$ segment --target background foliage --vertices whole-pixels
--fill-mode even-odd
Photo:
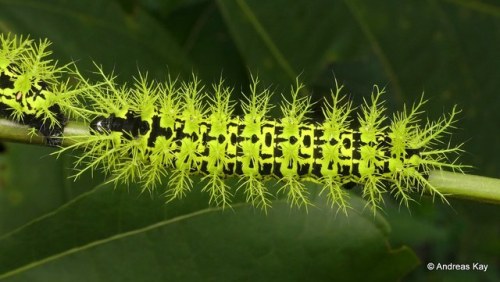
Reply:
[[[0,31],[52,39],[55,56],[62,64],[76,59],[79,68],[92,71],[92,60],[116,71],[125,82],[140,69],[157,78],[164,78],[168,72],[187,79],[192,71],[208,84],[222,76],[236,89],[234,100],[248,86],[250,70],[278,92],[286,92],[297,75],[306,83],[314,101],[322,99],[333,85],[333,76],[345,85],[356,105],[370,94],[373,83],[387,87],[387,107],[392,111],[416,100],[423,90],[430,99],[426,109],[429,116],[434,119],[457,103],[464,112],[451,142],[467,141],[462,161],[474,166],[471,173],[500,178],[499,158],[500,82],[500,6],[497,1],[449,0],[410,1],[340,1],[172,0],[70,1],[0,0]],[[385,214],[377,217],[353,212],[348,219],[323,206],[323,198],[314,199],[318,207],[308,212],[292,210],[278,200],[267,217],[245,205],[236,204],[233,210],[220,211],[207,206],[207,196],[194,191],[187,199],[166,205],[160,195],[141,194],[134,188],[101,186],[102,178],[89,176],[76,182],[67,179],[72,158],[66,156],[58,160],[48,156],[50,149],[6,143],[6,151],[0,155],[0,278],[16,281],[82,280],[157,280],[171,278],[177,280],[263,280],[390,280],[467,281],[498,281],[500,277],[499,207],[453,199],[450,207],[425,197],[411,207],[411,214],[388,198]],[[490,264],[487,272],[430,272],[424,267],[428,262],[470,264],[476,262]],[[362,210],[364,203],[354,196],[352,204]]]

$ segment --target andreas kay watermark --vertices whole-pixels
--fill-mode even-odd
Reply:
[[[461,264],[451,263],[436,263],[430,262],[426,265],[428,270],[433,271],[433,270],[438,271],[477,271],[486,272],[488,269],[488,264],[484,264],[476,262],[470,263]]]

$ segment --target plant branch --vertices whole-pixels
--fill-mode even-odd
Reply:
[[[32,134],[32,129],[28,126],[24,125],[5,119],[0,118],[0,140],[22,143],[40,145],[46,145],[45,139],[42,135],[38,134]],[[62,145],[63,147],[73,145],[74,143],[70,137],[90,135],[89,128],[86,124],[78,122],[70,121],[64,127],[63,137],[65,137]]]
[[[464,198],[477,201],[486,202],[497,204],[500,204],[500,179],[486,177],[445,171],[431,171],[429,178],[429,183],[435,187],[440,192],[445,195],[451,196],[459,198]]]

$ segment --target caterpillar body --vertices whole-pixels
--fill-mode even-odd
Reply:
[[[278,191],[285,193],[291,203],[298,206],[309,206],[308,193],[303,181],[320,183],[332,202],[346,208],[346,191],[341,188],[358,184],[363,186],[363,194],[374,208],[379,206],[384,192],[392,191],[407,205],[410,198],[409,193],[412,189],[425,188],[434,194],[441,194],[427,182],[426,176],[430,170],[445,168],[459,169],[460,165],[447,163],[447,154],[460,151],[459,147],[449,147],[443,150],[433,148],[452,126],[458,111],[454,108],[450,115],[423,127],[418,125],[421,106],[426,103],[422,98],[412,107],[394,115],[389,125],[385,125],[385,108],[380,98],[384,91],[375,86],[370,101],[365,101],[358,116],[359,128],[351,129],[350,116],[353,111],[352,104],[341,97],[342,86],[331,92],[331,100],[323,106],[324,122],[311,122],[307,116],[311,106],[310,98],[299,97],[303,84],[297,83],[291,90],[290,99],[280,104],[282,119],[270,119],[267,114],[271,107],[269,90],[258,91],[258,80],[254,78],[250,88],[250,93],[242,104],[243,115],[237,118],[233,114],[234,105],[230,99],[231,89],[223,86],[222,81],[206,91],[195,78],[190,82],[178,85],[170,79],[163,83],[151,81],[140,75],[132,87],[118,87],[112,76],[108,77],[99,69],[104,79],[100,86],[86,85],[85,99],[91,101],[89,111],[94,113],[90,122],[91,137],[86,136],[68,148],[83,148],[85,152],[79,161],[84,167],[83,171],[102,167],[106,173],[112,174],[111,182],[143,182],[146,189],[153,188],[160,184],[162,175],[170,174],[167,191],[168,198],[183,197],[192,187],[191,174],[201,174],[206,182],[204,189],[210,193],[211,200],[219,205],[228,205],[233,191],[223,181],[227,176],[237,176],[249,202],[264,208],[269,207],[271,194],[264,182],[274,177],[283,185]],[[202,103],[207,96],[211,101],[207,104]]]
[[[140,73],[131,86],[118,84],[114,75],[108,75],[98,66],[99,81],[92,82],[84,77],[77,69],[70,71],[52,66],[46,60],[44,64],[52,75],[30,77],[30,88],[18,89],[16,84],[29,70],[26,58],[41,53],[29,41],[6,40],[2,37],[3,50],[0,57],[0,87],[2,115],[26,124],[26,117],[32,116],[42,123],[31,125],[55,144],[62,144],[63,138],[71,138],[71,145],[61,148],[58,153],[78,148],[76,177],[87,171],[101,169],[109,176],[110,182],[121,183],[141,182],[145,190],[165,185],[168,200],[184,197],[193,187],[193,174],[202,175],[211,202],[223,206],[229,205],[234,192],[239,189],[244,191],[247,201],[266,210],[270,206],[273,193],[266,183],[270,179],[278,180],[280,187],[276,193],[283,193],[294,206],[310,206],[309,193],[305,181],[319,183],[331,202],[346,212],[348,192],[344,189],[357,184],[363,187],[362,194],[375,212],[383,200],[382,193],[391,192],[407,206],[414,190],[427,191],[433,195],[444,196],[426,180],[430,170],[451,169],[461,171],[463,166],[448,158],[452,154],[461,152],[460,146],[437,148],[454,124],[459,111],[454,107],[450,114],[421,126],[422,107],[426,102],[423,97],[410,108],[405,107],[389,119],[385,114],[385,106],[381,99],[384,90],[375,86],[371,98],[359,107],[356,118],[352,104],[342,94],[342,87],[337,84],[322,108],[324,121],[313,121],[308,117],[312,104],[309,98],[300,95],[304,87],[298,80],[280,106],[282,118],[269,118],[271,90],[261,89],[257,78],[252,78],[249,92],[241,103],[243,115],[234,116],[235,104],[231,100],[232,89],[225,86],[222,80],[210,89],[204,88],[194,75],[190,82],[179,82],[170,78],[160,83]],[[82,119],[88,126],[89,134],[68,137],[60,136],[66,120],[74,118]],[[71,88],[59,80],[59,73],[69,73],[77,84]],[[237,188],[229,187],[225,180],[229,176],[238,177],[239,183]],[[15,50],[24,48],[26,55],[9,55]],[[56,128],[56,131],[41,131],[42,127]],[[351,126],[354,120],[360,125],[355,127]],[[168,174],[168,184],[163,182]]]

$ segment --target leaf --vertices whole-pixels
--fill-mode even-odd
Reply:
[[[6,151],[2,153],[0,180],[0,234],[54,208],[60,205],[64,202],[65,194],[62,188],[64,180],[59,175],[53,172],[62,170],[62,163],[45,156],[54,150],[43,148],[30,147],[16,144],[7,144]],[[52,196],[45,201],[38,201],[38,199],[45,197],[47,194]],[[33,166],[38,166],[38,169],[33,170]]]
[[[21,1],[1,0],[0,21],[0,31],[21,34],[29,34],[35,39],[47,37],[53,42],[54,52],[67,61],[72,60],[79,61],[78,65],[81,69],[94,71],[91,60],[103,65],[110,71],[115,67],[118,74],[128,77],[137,73],[137,68],[148,67],[147,71],[155,77],[164,78],[167,67],[176,74],[180,72],[189,73],[190,69],[190,62],[168,31],[161,27],[151,16],[139,9],[126,12],[114,1],[93,0],[84,2],[55,0],[45,1]],[[71,41],[67,38],[80,38],[76,41]]]
[[[208,84],[218,81],[222,76],[227,85],[237,87],[248,85],[248,69],[241,57],[229,33],[228,29],[216,4],[214,1],[198,0],[183,2],[175,5],[175,1],[148,1],[144,4],[144,9],[156,17],[163,25],[165,29],[168,29],[190,59],[192,63],[194,71],[202,80]]]
[[[297,76],[302,73],[304,81],[309,81],[313,76],[318,74],[323,65],[328,49],[336,38],[331,35],[342,31],[337,23],[345,19],[344,9],[339,1],[316,1],[312,3],[305,1],[268,1],[220,0],[217,1],[219,8],[246,63],[252,72],[260,75],[265,84],[277,84],[282,88],[286,88],[289,84],[294,82]],[[277,11],[283,11],[283,7],[286,7],[286,13],[277,13]]]
[[[196,281],[203,280],[302,280],[326,281],[337,280],[352,281],[381,279],[391,281],[400,279],[419,262],[408,248],[389,249],[386,240],[389,225],[382,218],[353,212],[347,218],[342,215],[336,216],[331,209],[324,207],[321,199],[309,213],[290,209],[288,203],[278,202],[267,216],[246,205],[237,205],[231,210],[222,211],[217,208],[201,209],[195,212],[179,212],[178,207],[175,214],[161,214],[157,208],[150,209],[150,218],[141,222],[129,213],[130,206],[117,203],[108,211],[95,205],[102,199],[110,200],[117,197],[107,189],[92,193],[71,204],[55,213],[48,215],[0,240],[0,252],[7,257],[0,264],[3,270],[0,277],[7,281],[38,280],[64,280],[79,281],[98,280],[113,281],[136,280]],[[82,216],[96,218],[103,214],[120,214],[124,216],[118,221],[103,222],[83,220]],[[361,209],[364,203],[357,199],[350,203]],[[60,246],[67,242],[64,247],[53,253],[46,252],[56,246]],[[105,229],[115,229],[117,233],[101,234]],[[27,257],[31,259],[15,265],[11,264]],[[95,239],[77,242],[83,237]],[[50,236],[52,244],[47,244],[47,236]]]
[[[40,217],[0,237],[0,273],[58,253],[98,240],[124,232],[143,227],[159,221],[171,218],[205,208],[209,199],[198,191],[190,192],[189,201],[179,200],[165,206],[165,199],[157,193],[151,195],[139,193],[141,187],[133,186],[128,189],[114,189],[112,185],[97,187],[75,198],[59,208]],[[38,251],[26,256],[30,249]],[[48,239],[51,243],[47,244]],[[21,251],[23,248],[26,252]]]

